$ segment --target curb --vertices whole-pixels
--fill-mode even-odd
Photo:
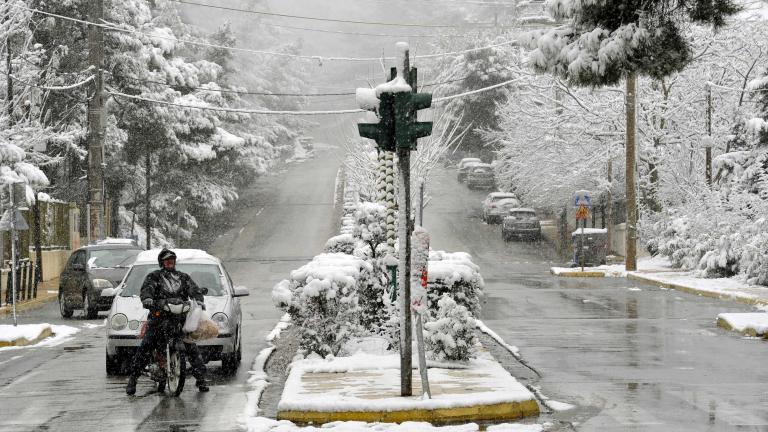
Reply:
[[[599,271],[585,271],[583,272],[579,271],[563,272],[556,274],[553,270],[549,270],[551,274],[557,277],[585,278],[605,278],[605,272]]]
[[[47,327],[35,338],[29,340],[23,337],[12,341],[0,341],[0,347],[21,346],[33,345],[48,337],[52,336],[53,332],[51,328]]]
[[[695,288],[678,284],[659,281],[655,279],[643,276],[631,272],[627,274],[627,279],[630,279],[644,282],[670,289],[710,298],[725,300],[730,300],[753,306],[760,305],[768,305],[768,300],[724,293],[708,291]]]
[[[410,421],[422,421],[434,424],[442,424],[469,421],[500,421],[513,420],[529,416],[536,416],[540,414],[539,406],[535,400],[531,399],[523,402],[512,402],[496,404],[436,409],[423,409],[392,411],[349,411],[331,412],[309,411],[278,411],[277,420],[287,420],[301,424],[315,423],[320,424],[338,421],[353,421],[399,423]]]
[[[748,327],[742,331],[738,331],[733,328],[725,319],[718,317],[717,322],[717,326],[729,331],[733,331],[741,334],[745,336],[754,337],[761,337],[765,339],[768,338],[768,333],[758,333],[754,328]]]
[[[19,312],[31,310],[41,307],[48,303],[57,299],[58,294],[46,294],[38,297],[34,299],[21,302],[17,303],[16,307],[16,311]],[[12,314],[12,306],[5,306],[0,307],[0,316],[7,316]]]

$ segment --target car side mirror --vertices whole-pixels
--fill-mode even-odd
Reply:
[[[247,296],[251,295],[247,287],[243,286],[235,286],[234,288],[234,292],[233,296],[236,297],[241,297]]]
[[[201,287],[201,291],[203,295],[207,295],[209,291],[209,289],[205,287]]]

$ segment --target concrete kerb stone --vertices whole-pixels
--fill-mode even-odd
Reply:
[[[587,278],[602,278],[606,276],[606,273],[602,271],[593,271],[595,270],[583,271],[577,270],[562,272],[557,272],[553,269],[550,269],[550,273],[557,277],[564,277]]]
[[[421,421],[436,424],[446,424],[470,421],[480,421],[499,422],[518,419],[530,416],[536,416],[540,414],[539,406],[535,400],[526,400],[528,401],[436,409],[420,409],[389,411],[347,411],[331,412],[309,411],[279,411],[278,420],[287,420],[301,424],[315,423],[320,424],[338,421],[360,421],[367,422],[400,423],[408,421]]]
[[[29,339],[23,337],[10,341],[0,341],[0,347],[19,346],[23,346],[32,345],[37,343],[45,339],[54,335],[54,334],[50,326],[43,328],[39,335],[35,338]]]
[[[627,274],[627,278],[652,284],[666,288],[701,296],[711,298],[736,301],[745,304],[754,306],[759,305],[768,305],[768,299],[762,299],[749,296],[745,296],[702,290],[697,288],[674,283],[665,282],[654,279],[654,278],[631,272]]]

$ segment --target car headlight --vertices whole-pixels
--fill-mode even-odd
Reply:
[[[130,322],[129,320],[128,326],[130,330],[135,330],[139,329],[140,325],[140,321],[136,320],[131,320]]]
[[[228,329],[228,318],[226,314],[222,312],[218,312],[213,315],[211,319],[216,323],[220,331],[227,331]]]
[[[92,282],[92,286],[96,289],[100,289],[113,288],[113,287],[112,283],[108,280],[104,279],[93,279]]]
[[[112,330],[121,330],[125,329],[128,323],[128,320],[126,315],[119,313],[114,315],[111,319],[110,323]]]

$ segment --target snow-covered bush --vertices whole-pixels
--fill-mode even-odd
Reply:
[[[476,342],[475,329],[475,320],[467,308],[458,304],[449,295],[444,295],[438,302],[437,313],[435,319],[424,324],[426,348],[430,357],[435,360],[466,361],[471,357]]]
[[[328,239],[325,245],[324,250],[325,253],[342,253],[352,255],[358,245],[358,241],[350,234],[341,234]]]
[[[289,280],[282,281],[273,287],[272,296],[275,305],[290,314],[292,321],[300,330],[300,348],[306,353],[314,352],[322,356],[336,355],[344,343],[353,335],[360,333],[360,309],[358,299],[359,290],[370,283],[372,266],[364,260],[351,255],[340,253],[329,253],[316,256],[311,262],[292,272]]]
[[[460,305],[464,306],[474,316],[479,316],[480,310],[480,298],[484,286],[484,282],[477,265],[473,263],[469,254],[464,252],[458,252],[430,251],[430,259],[428,269],[428,287],[427,292],[429,313],[434,317],[438,309],[438,302],[443,296],[448,295]]]

